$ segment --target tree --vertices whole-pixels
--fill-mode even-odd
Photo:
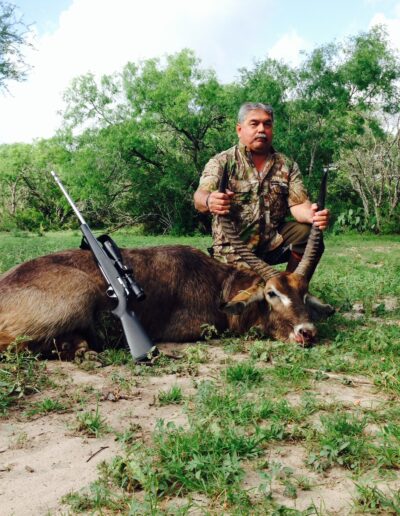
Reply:
[[[230,121],[224,111],[226,98],[224,87],[220,85],[212,71],[201,69],[199,61],[191,51],[185,50],[162,59],[150,59],[138,64],[128,63],[120,75],[102,77],[99,82],[90,74],[74,80],[64,97],[67,104],[64,117],[68,131],[76,134],[86,127],[91,126],[73,138],[76,154],[74,175],[80,178],[81,192],[91,183],[95,192],[90,196],[92,213],[96,219],[116,224],[141,220],[150,230],[161,231],[191,232],[194,228],[196,215],[192,207],[192,196],[205,163],[211,155],[221,150],[227,141],[225,135],[230,133],[231,142],[235,135],[226,129]],[[80,172],[75,166],[80,161]]]
[[[20,207],[24,205],[26,198],[26,193],[22,184],[22,176],[23,172],[30,161],[31,149],[31,145],[27,144],[15,144],[13,145],[6,145],[0,146],[0,211],[2,223],[9,223],[9,219],[15,217]]]
[[[319,183],[319,175],[324,165],[334,162],[342,151],[358,145],[359,137],[370,127],[376,134],[380,132],[378,118],[370,114],[377,111],[393,113],[399,106],[400,92],[399,88],[400,70],[400,63],[397,53],[390,48],[385,31],[380,27],[375,27],[368,32],[349,38],[343,43],[338,43],[322,46],[311,52],[297,71],[297,85],[287,105],[288,121],[287,129],[284,133],[283,148],[298,161],[308,184],[313,191]]]
[[[382,231],[383,223],[392,221],[398,208],[400,200],[400,135],[399,124],[395,133],[388,132],[378,136],[369,127],[359,139],[357,146],[350,150],[343,150],[338,161],[339,167],[348,177],[354,189],[360,197],[363,204],[366,226],[370,225],[373,218],[377,230]]]
[[[50,176],[50,170],[64,168],[69,158],[69,154],[57,139],[41,140],[32,144],[16,144],[0,146],[0,230],[15,228],[33,230],[39,228],[48,229],[60,227],[65,221],[65,216],[71,211],[60,200],[61,196],[57,186]]]
[[[12,80],[21,81],[25,79],[29,67],[24,60],[23,50],[28,47],[31,46],[27,39],[29,29],[16,14],[16,7],[9,3],[0,1],[0,90],[6,90],[8,81]]]
[[[397,54],[390,48],[384,30],[378,27],[348,39],[345,43],[325,45],[311,52],[300,67],[294,68],[271,59],[256,63],[252,69],[241,69],[238,81],[222,86],[212,70],[203,69],[192,51],[185,50],[173,55],[127,64],[121,72],[96,79],[91,73],[76,78],[65,93],[64,130],[55,138],[26,148],[0,149],[0,213],[21,225],[29,223],[55,227],[69,222],[70,209],[48,181],[48,161],[53,163],[92,226],[117,226],[144,223],[146,229],[153,232],[189,233],[208,224],[208,219],[202,218],[193,209],[192,197],[205,164],[212,156],[236,143],[235,125],[238,108],[245,101],[260,101],[272,104],[276,112],[275,141],[277,149],[296,159],[302,171],[311,196],[315,199],[323,166],[340,160],[342,166],[330,179],[330,206],[335,215],[363,203],[366,217],[375,217],[379,227],[387,214],[394,222],[398,209],[398,185],[394,173],[397,165],[393,133],[384,129],[381,114],[393,116],[399,112],[400,61]],[[385,186],[378,192],[378,176]],[[370,170],[364,162],[368,155]]]

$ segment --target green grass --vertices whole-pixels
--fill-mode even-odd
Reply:
[[[277,423],[284,425],[301,422],[305,416],[309,415],[315,411],[315,407],[306,397],[301,405],[294,406],[284,399],[273,399],[269,397],[267,389],[259,390],[257,398],[252,400],[254,391],[249,391],[248,386],[234,386],[228,385],[223,388],[217,386],[213,381],[205,380],[198,385],[196,395],[194,399],[196,404],[196,417],[209,422],[217,422],[221,427],[233,424],[246,427],[251,426],[255,428],[262,422]]]
[[[192,396],[184,395],[177,385],[159,394],[157,404],[181,404],[188,421],[184,428],[161,420],[152,435],[144,437],[139,428],[127,421],[127,429],[116,436],[121,445],[121,454],[101,467],[99,479],[84,491],[70,494],[65,499],[73,512],[144,514],[186,514],[196,510],[209,514],[325,514],[324,509],[312,506],[302,512],[288,507],[300,492],[308,490],[312,496],[315,485],[333,470],[354,480],[353,512],[372,514],[399,514],[399,491],[381,490],[372,486],[400,476],[400,410],[398,404],[400,389],[400,308],[390,311],[384,310],[384,297],[400,299],[400,236],[385,237],[345,235],[327,237],[325,255],[311,283],[310,291],[338,308],[336,314],[327,321],[318,324],[319,336],[317,345],[306,350],[297,345],[266,340],[254,332],[240,338],[225,335],[220,339],[221,353],[226,353],[220,364],[210,364],[210,372],[205,379],[199,372],[211,362],[207,344],[195,344],[184,351],[179,361],[163,356],[151,367],[133,365],[125,350],[111,349],[99,354],[103,366],[112,366],[110,377],[115,385],[128,393],[140,382],[146,382],[149,376],[169,374],[190,377],[196,390]],[[78,232],[65,234],[27,235],[0,235],[0,268],[4,270],[25,259],[61,248],[78,246],[80,239]],[[0,378],[8,394],[0,399],[4,411],[29,394],[46,388],[39,369],[44,364],[31,355],[0,361]],[[319,395],[318,388],[325,384],[328,393],[334,375],[337,386],[357,392],[357,377],[364,375],[384,401],[366,406]],[[209,244],[210,238],[141,237],[127,233],[119,233],[114,237],[121,246],[140,246],[182,243],[205,249]],[[304,469],[301,475],[285,465],[285,454],[277,461],[269,461],[272,451],[294,445],[304,449]],[[107,428],[97,409],[79,414],[80,431],[91,436],[98,435]],[[49,397],[28,407],[37,414],[44,414],[57,409]],[[243,482],[248,471],[259,476],[259,487],[253,491],[245,488]],[[355,303],[362,302],[364,309],[362,318],[350,321],[346,315]],[[213,327],[205,326],[205,339],[215,339]],[[170,499],[185,497],[179,509],[172,507]],[[276,501],[276,489],[287,500],[286,505]],[[200,494],[204,501],[199,506],[193,501]],[[232,353],[242,353],[237,360]]]
[[[249,362],[242,362],[230,366],[226,369],[225,374],[227,382],[234,384],[249,386],[258,384],[262,381],[264,376],[263,371],[256,367],[253,363]]]
[[[308,464],[315,469],[324,471],[336,465],[343,466],[349,469],[356,470],[364,463],[368,464],[370,455],[368,438],[365,434],[365,429],[367,422],[365,417],[359,417],[356,415],[343,413],[342,411],[321,417],[322,429],[316,433],[315,439],[317,451],[310,454],[308,460]]]
[[[181,404],[183,401],[183,395],[182,390],[179,386],[175,385],[169,389],[165,391],[160,391],[158,395],[158,401],[159,405]]]
[[[356,484],[357,490],[357,496],[354,505],[359,512],[369,514],[375,514],[396,515],[400,514],[400,490],[384,492],[375,486]]]
[[[184,352],[186,361],[190,364],[203,364],[209,362],[209,353],[207,345],[201,343],[197,343],[188,347]]]
[[[400,469],[400,424],[392,422],[388,422],[382,429],[379,435],[380,439],[380,445],[377,449],[377,459],[379,467],[394,469]]]
[[[73,492],[69,493],[62,498],[62,503],[69,505],[75,515],[76,514],[90,511],[93,515],[94,510],[102,514],[105,508],[106,509],[119,513],[127,509],[127,503],[122,497],[117,495],[113,492],[114,490],[106,488],[101,482],[93,482],[88,490],[84,490],[81,492]]]
[[[100,353],[98,357],[101,362],[104,366],[114,365],[116,366],[128,364],[132,362],[132,357],[129,351],[125,349],[117,348],[115,349],[106,349]]]
[[[47,414],[53,412],[62,412],[66,410],[67,406],[57,400],[50,398],[46,398],[41,401],[32,404],[26,412],[26,415],[29,417]]]
[[[1,355],[0,360],[0,415],[5,415],[12,406],[23,401],[26,396],[33,393],[39,392],[50,384],[46,371],[46,364],[38,360],[37,356],[27,350],[18,350],[18,342],[13,345],[9,346],[8,350]]]
[[[177,427],[172,423],[166,424],[160,421],[153,437],[154,446],[149,449],[140,444],[132,447],[124,457],[118,457],[107,466],[107,477],[112,479],[117,486],[130,490],[141,488],[157,494],[161,497],[170,494],[180,495],[195,491],[211,495],[218,493],[237,483],[244,475],[241,459],[255,457],[261,454],[264,435],[248,435],[233,428],[221,430],[218,426],[209,427],[199,423],[194,424],[188,429]]]
[[[103,434],[108,432],[109,430],[105,420],[101,415],[99,411],[99,407],[97,403],[96,410],[86,411],[77,414],[76,418],[76,422],[74,426],[74,430],[79,433],[81,433],[90,437],[98,437]]]
[[[54,232],[44,233],[42,237],[32,233],[25,232],[9,233],[0,233],[0,272],[4,271],[17,264],[37,256],[65,249],[79,247],[82,235],[79,230],[74,231]],[[112,237],[120,247],[145,247],[157,245],[167,245],[176,244],[189,245],[200,248],[204,251],[210,246],[211,242],[210,237],[188,237],[156,236],[140,236],[124,231],[120,231],[112,234]],[[95,230],[96,236],[102,233]]]

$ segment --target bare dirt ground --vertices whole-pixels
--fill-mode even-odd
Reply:
[[[0,516],[49,515],[72,514],[71,510],[61,502],[61,497],[73,490],[80,490],[98,477],[97,464],[118,454],[120,447],[115,438],[115,432],[121,432],[131,424],[140,424],[145,439],[153,430],[159,418],[183,425],[187,422],[184,406],[180,405],[159,406],[155,401],[160,390],[165,390],[176,384],[180,386],[187,397],[194,392],[193,379],[189,376],[166,375],[159,377],[138,377],[137,383],[126,396],[121,396],[112,379],[114,374],[119,374],[121,368],[111,366],[88,372],[73,363],[53,361],[48,363],[48,372],[58,385],[32,397],[38,400],[44,397],[59,396],[73,396],[75,401],[73,409],[62,413],[35,416],[28,419],[21,410],[15,409],[11,411],[8,418],[0,420]],[[311,472],[305,465],[306,451],[300,443],[270,446],[268,460],[277,461],[291,468],[299,475],[306,475],[314,480],[314,489],[301,491],[295,500],[290,500],[283,495],[283,487],[279,485],[274,486],[274,498],[288,506],[304,511],[312,502],[324,514],[348,515],[354,491],[354,483],[344,470],[335,468],[323,474]],[[313,388],[315,395],[325,401],[337,401],[351,409],[356,406],[371,407],[385,402],[384,395],[378,393],[367,378],[352,378],[345,385],[340,376],[333,374],[322,381],[315,381]],[[82,408],[79,403],[88,394],[99,393],[99,410],[112,431],[98,438],[90,438],[78,433],[74,429],[77,412],[96,408],[95,397]],[[200,366],[199,376],[203,379],[216,377],[227,358],[223,348],[210,345],[210,361]],[[249,471],[243,484],[250,489],[260,485],[260,477],[253,471]],[[229,356],[235,360],[247,359],[247,355],[238,354]],[[296,394],[291,394],[288,398],[289,403],[296,403]]]

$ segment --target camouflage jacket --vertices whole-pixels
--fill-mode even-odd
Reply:
[[[277,230],[279,225],[284,221],[288,208],[306,201],[308,196],[302,181],[298,165],[292,160],[272,149],[271,156],[267,161],[262,172],[258,172],[252,160],[251,155],[243,144],[239,144],[215,156],[207,163],[200,179],[200,188],[210,192],[217,190],[224,167],[227,166],[229,179],[228,188],[235,193],[232,201],[230,215],[243,241],[255,252],[261,245],[264,251],[270,251],[278,247],[282,242],[282,237]],[[229,245],[218,222],[218,217],[214,216],[212,226],[214,255],[218,258],[232,254],[233,250]],[[235,261],[233,255],[231,260],[222,261]]]

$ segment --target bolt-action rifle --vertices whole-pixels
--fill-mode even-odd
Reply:
[[[90,249],[99,268],[108,286],[106,292],[107,296],[116,300],[116,306],[111,312],[120,319],[125,337],[134,361],[144,361],[151,355],[155,356],[158,352],[145,332],[134,312],[128,308],[128,302],[132,300],[142,301],[145,296],[143,290],[136,282],[133,276],[133,271],[124,264],[120,249],[108,235],[102,235],[98,239],[95,237],[57,175],[53,170],[51,174],[81,223],[80,228],[83,234],[81,248]]]

